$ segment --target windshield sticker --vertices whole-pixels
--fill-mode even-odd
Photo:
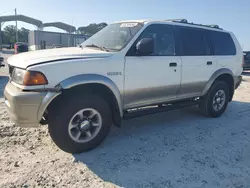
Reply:
[[[122,23],[120,27],[134,27],[139,24],[137,23]]]

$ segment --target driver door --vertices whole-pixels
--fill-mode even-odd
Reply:
[[[181,77],[181,60],[180,56],[176,56],[176,47],[173,29],[171,25],[163,24],[151,24],[146,28],[131,47],[127,54],[125,58],[125,74],[124,97],[124,105],[125,109],[133,108],[143,106],[165,102],[176,99],[177,93],[180,87]],[[138,56],[136,52],[136,46],[137,42],[144,38],[152,38],[154,41],[154,50],[153,54],[148,55],[144,56]]]

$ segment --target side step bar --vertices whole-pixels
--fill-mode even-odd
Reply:
[[[144,107],[135,109],[128,110],[124,112],[124,118],[122,119],[130,119],[142,116],[159,113],[162,112],[170,111],[179,109],[187,107],[196,105],[198,104],[198,100],[187,100],[189,101],[175,102],[177,103],[168,104],[164,104],[153,106]]]

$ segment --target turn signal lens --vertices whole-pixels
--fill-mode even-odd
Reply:
[[[35,71],[27,71],[25,74],[23,82],[24,85],[29,86],[40,85],[44,85],[48,84],[48,83],[47,79],[43,73]]]

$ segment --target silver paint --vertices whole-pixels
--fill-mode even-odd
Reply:
[[[223,74],[228,74],[232,75],[233,78],[233,73],[230,69],[224,68],[217,70],[211,77],[205,87],[202,92],[202,96],[204,96],[208,91],[216,79],[218,77]]]
[[[77,75],[69,78],[61,82],[60,85],[63,89],[68,89],[78,85],[93,83],[102,84],[109,88],[115,96],[117,103],[119,107],[120,116],[122,117],[123,115],[123,106],[121,94],[118,88],[114,82],[108,78],[104,76],[96,74],[84,74],[80,75]]]
[[[92,108],[87,108],[79,111],[73,115],[73,116],[70,121],[68,127],[68,132],[71,139],[78,143],[85,143],[90,141],[95,138],[100,131],[102,127],[102,118],[100,113],[96,110]],[[84,114],[84,112],[89,112],[91,113]]]
[[[207,83],[207,81],[200,81],[202,82],[197,82],[189,83],[181,84],[180,90],[179,91],[177,95],[177,96],[181,96],[183,97],[194,94],[195,93],[200,93],[200,95]]]
[[[237,88],[240,84],[242,80],[242,76],[234,76],[234,88],[237,89]],[[237,86],[237,84],[238,84],[238,85]]]
[[[172,85],[168,86],[160,87],[146,88],[142,88],[130,91],[125,91],[124,103],[124,107],[125,109],[134,108],[139,106],[143,106],[153,104],[158,103],[162,101],[166,101],[170,99],[175,99],[176,97],[176,92],[179,88],[179,85]]]
[[[48,92],[43,99],[41,103],[39,108],[37,118],[38,116],[38,120],[40,123],[40,119],[41,120],[44,113],[48,106],[54,98],[56,98],[59,94],[60,96],[61,92]]]
[[[213,108],[215,111],[219,111],[224,107],[226,100],[226,95],[224,91],[222,90],[218,90],[220,91],[217,91],[213,98]]]

